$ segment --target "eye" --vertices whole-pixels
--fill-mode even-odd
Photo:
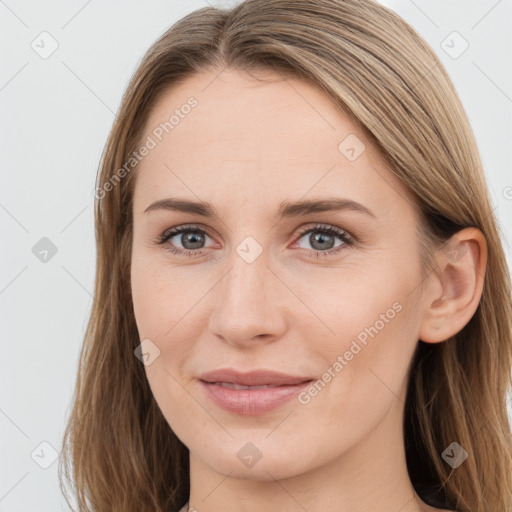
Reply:
[[[316,226],[303,228],[301,231],[299,240],[305,238],[310,247],[302,248],[308,251],[309,255],[316,256],[317,258],[321,255],[326,257],[337,253],[345,248],[354,244],[353,238],[345,231],[334,226],[322,224]],[[336,246],[336,238],[341,241]]]
[[[325,257],[335,254],[347,247],[354,244],[354,239],[345,231],[334,226],[322,224],[322,225],[311,226],[301,229],[299,240],[303,238],[310,244],[311,248],[299,247],[309,252],[308,255],[318,258],[320,254]],[[184,225],[169,229],[159,236],[155,242],[159,245],[164,246],[166,250],[174,254],[189,256],[198,256],[202,255],[206,239],[212,239],[204,229],[196,225]],[[336,237],[341,242],[336,245],[335,241]],[[309,235],[308,239],[305,235]]]
[[[166,231],[155,241],[160,245],[165,245],[165,249],[173,253],[188,256],[198,256],[202,254],[203,245],[209,236],[205,230],[194,225],[183,225]]]

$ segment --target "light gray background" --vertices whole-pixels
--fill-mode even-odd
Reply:
[[[1,167],[0,210],[2,241],[0,276],[0,309],[2,321],[2,344],[0,402],[0,511],[22,512],[67,510],[58,490],[57,461],[44,470],[40,465],[52,462],[52,450],[43,441],[59,450],[77,368],[78,355],[92,301],[95,258],[93,226],[94,182],[100,155],[127,82],[147,48],[172,23],[190,11],[208,5],[228,5],[222,2],[158,0],[144,2],[52,1],[48,2],[0,0],[1,65],[0,70]],[[500,219],[510,263],[512,230],[512,186],[511,158],[512,126],[512,0],[478,0],[385,0],[385,4],[397,11],[424,36],[441,58],[453,80],[471,120],[482,155],[497,215]],[[441,44],[455,30],[469,43],[469,48],[456,59],[446,53]],[[45,263],[39,260],[31,250],[42,237],[48,237],[59,251]],[[51,39],[39,35],[46,30],[58,44],[57,50],[45,60],[31,48],[31,44],[50,49]],[[460,49],[461,40],[455,40],[453,52]]]

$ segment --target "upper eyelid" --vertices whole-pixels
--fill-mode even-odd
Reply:
[[[207,227],[197,224],[185,224],[183,225],[179,225],[172,228],[167,229],[161,234],[161,238],[167,237],[170,238],[184,232],[197,230],[195,231],[202,231],[206,233],[211,238],[213,238],[210,231]]]
[[[356,241],[356,237],[346,230],[332,224],[324,223],[311,223],[307,225],[299,227],[297,237],[300,238],[311,231],[326,229],[331,229],[337,233],[333,233],[341,238],[345,237],[354,242]],[[202,231],[208,236],[213,239],[214,238],[208,228],[201,224],[182,224],[165,230],[160,237],[163,240],[168,240],[184,232],[197,230]]]
[[[320,232],[322,229],[327,230],[332,230],[339,233],[339,235],[346,235],[351,238],[354,238],[348,231],[344,229],[334,225],[325,223],[318,223],[313,225],[305,226],[299,228],[299,235],[303,235],[311,231],[319,230]]]

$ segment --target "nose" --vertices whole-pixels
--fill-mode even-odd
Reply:
[[[269,268],[265,251],[251,263],[245,260],[234,250],[228,265],[229,269],[221,280],[215,287],[214,299],[215,305],[209,320],[209,329],[212,334],[222,339],[226,342],[239,347],[253,346],[255,341],[264,342],[272,342],[283,336],[287,328],[286,321],[289,317],[283,307],[286,291],[281,281],[276,277],[275,272]]]

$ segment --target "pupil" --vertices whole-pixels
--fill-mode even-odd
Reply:
[[[334,236],[323,233],[313,233],[310,238],[310,242],[312,247],[316,249],[324,249],[328,248],[329,249],[333,247],[333,237]],[[328,239],[331,239],[331,244],[327,243],[327,247],[324,241],[324,237]],[[320,243],[319,247],[315,247],[316,242]]]
[[[189,233],[181,235],[183,236],[181,241],[183,245],[186,249],[192,250],[196,249],[201,248],[201,244],[203,241],[203,235],[199,233]],[[187,246],[190,242],[192,246]]]

